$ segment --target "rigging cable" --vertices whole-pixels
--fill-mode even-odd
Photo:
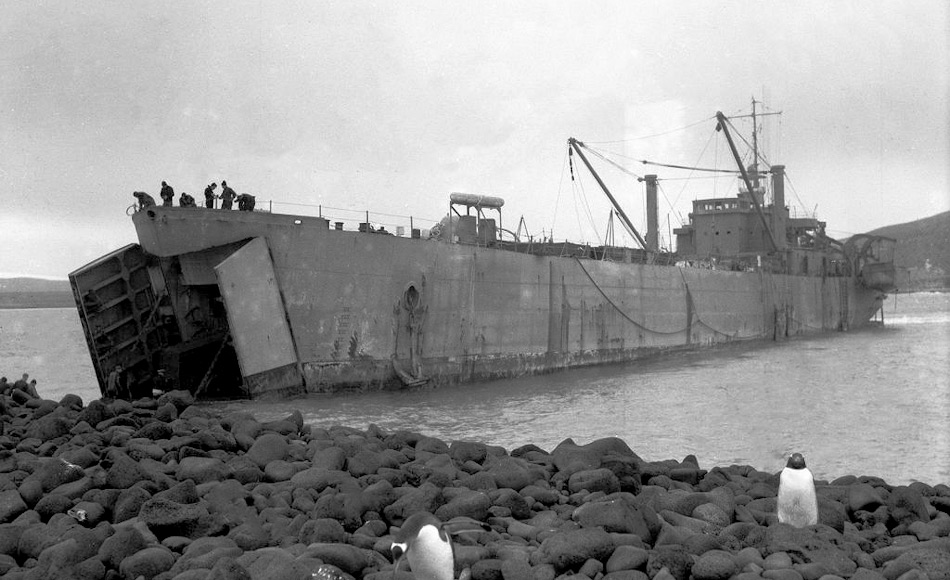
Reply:
[[[635,326],[647,332],[662,335],[675,335],[686,331],[687,327],[678,330],[666,331],[651,329],[645,326],[631,317],[612,300],[584,266],[580,259],[575,256],[575,261],[593,285],[610,306],[612,306],[620,316]]]
[[[715,119],[715,115],[689,124],[685,126],[658,133],[621,140],[605,141],[590,141],[584,143],[609,144],[622,143],[646,139],[665,135],[685,130],[694,126],[709,122],[711,120]]]
[[[604,154],[597,150],[591,148],[585,144],[584,148],[588,150],[591,154],[595,156],[626,174],[636,178],[641,182],[644,178],[629,170],[608,158]],[[623,230],[627,231],[626,226]],[[644,205],[645,203],[645,196],[644,198]],[[644,209],[644,214],[646,213]]]
[[[662,181],[679,181],[702,180],[716,180],[721,179],[721,176],[711,175],[713,176],[704,176],[682,177],[668,177],[662,178]]]
[[[623,172],[629,175],[638,179],[639,181],[643,177],[629,170],[608,158],[604,154],[597,150],[593,149],[589,147],[585,147],[591,154],[599,158],[605,162],[613,166]],[[623,155],[618,154],[614,154],[623,157]]]
[[[712,142],[713,138],[716,134],[716,132],[712,131],[697,159],[697,164],[703,156],[708,148],[709,144]],[[674,200],[673,204],[670,205],[671,209],[673,209],[673,205],[678,202],[679,199],[682,195],[686,188],[687,184],[685,182]],[[692,176],[692,171],[688,175],[686,179],[690,179]],[[680,218],[680,225],[684,224],[680,216]]]
[[[805,211],[807,216],[807,209],[805,205],[800,198],[792,182],[788,173],[785,173],[785,178],[789,184],[795,197],[798,202],[800,207]],[[816,215],[812,215],[811,217],[816,218]]]
[[[593,285],[607,302],[611,306],[615,309],[620,316],[637,327],[647,332],[660,335],[673,335],[689,331],[689,325],[679,330],[665,331],[648,328],[642,323],[635,320],[629,315],[615,302],[609,297],[601,286],[596,281],[578,257],[574,256],[575,261]],[[705,327],[715,334],[721,335],[725,337],[733,339],[738,337],[738,331],[732,334],[721,331],[713,327],[707,323],[700,317],[687,282],[682,268],[678,268],[683,280],[683,286],[687,299],[692,305],[693,318],[697,324]]]
[[[683,268],[678,268],[680,275],[681,275],[686,292],[687,300],[691,303],[693,316],[697,323],[705,327],[714,333],[730,338],[738,338],[738,331],[732,334],[721,331],[713,327],[707,323],[700,317],[697,306],[694,300],[687,281],[685,275]]]
[[[691,171],[696,171],[718,173],[737,174],[741,172],[735,170],[730,170],[710,168],[693,167],[671,164],[667,164],[645,160],[638,160],[643,164],[678,169],[687,169]]]
[[[682,226],[684,223],[684,221],[681,214],[675,209],[674,204],[670,202],[665,190],[658,179],[658,189],[659,189],[670,208],[670,211],[674,213],[679,221],[679,225]]]
[[[714,166],[718,166],[719,155],[719,151],[721,143],[721,139],[718,138],[718,132],[714,132],[716,137],[713,154],[714,160]],[[719,181],[718,176],[713,176],[718,178],[713,181],[712,191],[713,197],[716,197],[718,189],[718,185]],[[694,200],[697,198],[694,194]]]
[[[735,170],[730,170],[711,168],[705,168],[662,163],[644,159],[639,159],[615,152],[610,153],[616,156],[638,162],[645,165],[650,165],[662,167],[695,171],[718,173],[737,174],[741,172]],[[628,170],[608,159],[600,152],[587,146],[588,151],[625,172],[640,179],[640,176]]]
[[[747,149],[746,155],[748,156],[750,152],[754,150],[752,145],[738,130],[732,122],[730,118],[726,116],[726,120],[733,129],[733,134],[739,138],[746,145]],[[765,166],[770,167],[770,164],[766,158],[762,155],[757,153],[756,164],[760,159]]]
[[[571,170],[573,187],[575,208],[575,215],[577,215],[579,232],[584,232],[584,228],[580,220],[580,213],[577,208],[578,198],[577,193],[579,188],[580,190],[584,205],[584,209],[592,228],[595,233],[595,239],[599,239],[600,235],[591,213],[589,201],[587,199],[585,190],[579,176],[575,180],[573,169],[573,164],[571,160]],[[573,155],[569,155],[569,159],[573,159]],[[552,241],[553,239],[553,231],[552,233]]]
[[[559,202],[563,187],[564,177],[565,177],[564,166],[567,165],[570,169],[572,181],[573,179],[573,167],[570,159],[568,159],[569,163],[567,164],[562,164],[562,170],[558,186],[558,191],[555,203],[554,210],[552,217],[551,226],[552,237],[553,237],[553,233],[556,222],[556,218],[559,206]],[[570,150],[565,153],[565,157],[569,157]]]

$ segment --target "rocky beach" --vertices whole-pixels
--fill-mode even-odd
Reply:
[[[777,476],[746,465],[701,469],[696,457],[656,462],[644,461],[621,439],[607,438],[579,446],[568,438],[551,450],[527,444],[510,450],[473,441],[447,441],[407,431],[387,432],[377,427],[320,427],[305,424],[299,412],[277,421],[261,422],[247,412],[221,416],[212,406],[195,405],[190,393],[175,390],[157,399],[84,401],[71,394],[58,401],[31,398],[20,392],[0,396],[0,576],[4,579],[158,580],[413,578],[404,563],[394,576],[390,547],[393,534],[411,514],[427,510],[444,522],[458,518],[482,521],[491,529],[456,537],[456,575],[481,580],[646,580],[720,580],[950,579],[950,488],[946,484],[893,486],[874,476],[861,475],[816,482],[820,523],[801,529],[776,521]]]

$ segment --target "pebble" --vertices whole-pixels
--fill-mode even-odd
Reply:
[[[492,530],[457,537],[456,570],[476,580],[553,580],[557,577],[598,580],[835,580],[906,580],[922,578],[950,580],[950,485],[890,486],[878,477],[846,476],[819,485],[820,524],[797,530],[774,517],[777,477],[743,465],[702,470],[696,457],[647,463],[617,437],[579,445],[568,439],[550,451],[528,444],[511,451],[473,441],[446,441],[409,431],[306,425],[298,411],[279,421],[261,422],[246,412],[221,417],[211,406],[196,405],[188,392],[174,391],[155,401],[82,401],[71,395],[60,401],[19,401],[0,394],[0,580],[57,577],[97,580],[140,578],[152,580],[255,580],[269,578],[348,580],[392,578],[391,535],[411,514],[425,509],[445,520],[460,517],[484,521]],[[403,566],[397,580],[411,578]]]

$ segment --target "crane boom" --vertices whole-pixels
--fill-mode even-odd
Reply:
[[[593,176],[612,204],[617,213],[620,217],[622,223],[630,234],[634,237],[643,249],[647,249],[647,245],[644,239],[635,228],[623,210],[589,162],[581,150],[584,144],[571,137],[568,141],[569,145],[578,155]]]

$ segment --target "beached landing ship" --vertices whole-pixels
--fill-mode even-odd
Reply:
[[[784,199],[784,167],[775,165],[764,171],[738,163],[743,185],[736,197],[695,200],[688,224],[676,230],[677,254],[658,248],[656,176],[645,176],[649,225],[645,237],[638,233],[586,159],[584,144],[571,138],[569,146],[597,178],[627,229],[643,247],[632,248],[518,240],[501,226],[501,198],[452,193],[446,227],[425,239],[414,228],[409,236],[381,235],[367,220],[353,231],[322,217],[170,207],[146,207],[131,215],[140,242],[119,249],[69,274],[96,373],[102,388],[116,363],[127,369],[134,395],[175,385],[205,396],[242,397],[455,383],[552,371],[577,366],[628,361],[659,351],[751,339],[766,339],[858,327],[875,317],[894,282],[893,240],[859,235],[842,244],[825,235],[823,221],[790,217]],[[718,121],[738,162],[727,119],[719,113]],[[763,179],[772,178],[771,204],[766,204]]]

